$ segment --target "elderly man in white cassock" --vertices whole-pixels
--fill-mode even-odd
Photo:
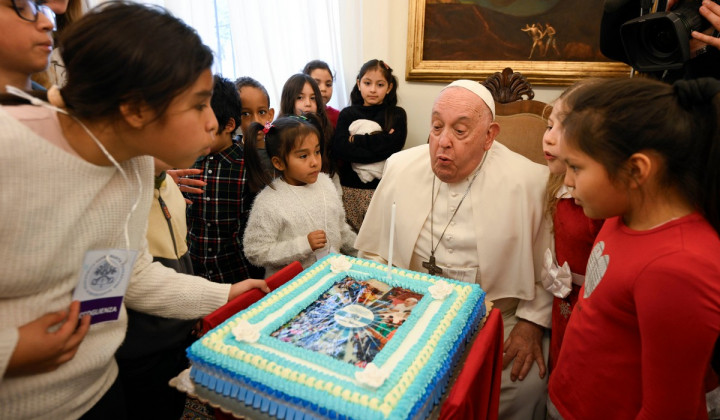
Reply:
[[[552,295],[545,291],[541,283],[542,255],[550,245],[550,228],[544,215],[544,193],[549,169],[513,152],[495,140],[500,126],[494,121],[494,101],[489,91],[479,83],[468,80],[458,80],[444,88],[433,105],[429,143],[397,153],[388,159],[382,179],[373,197],[355,245],[363,257],[386,263],[389,254],[388,245],[392,202],[396,203],[396,224],[393,251],[393,265],[480,285],[503,315],[505,335],[502,384],[499,419],[545,419],[547,335],[544,330],[550,326]]]

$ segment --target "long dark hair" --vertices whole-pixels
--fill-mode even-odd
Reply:
[[[295,115],[295,103],[296,99],[303,89],[306,83],[310,84],[314,94],[318,115],[322,118],[324,115],[326,119],[327,117],[325,113],[321,94],[317,82],[308,75],[303,73],[297,73],[289,77],[283,87],[281,95],[280,112],[280,116],[286,116]]]
[[[291,76],[285,83],[281,94],[280,117],[295,115],[295,101],[297,97],[302,91],[306,83],[309,83],[314,92],[317,111],[316,114],[320,124],[320,130],[322,134],[320,137],[320,144],[323,160],[322,171],[333,177],[336,169],[333,160],[330,156],[330,145],[333,137],[334,129],[332,125],[329,121],[319,88],[316,81],[308,75],[303,73],[298,73]]]
[[[96,7],[64,30],[60,36],[59,47],[66,66],[67,84],[60,91],[68,110],[75,116],[86,119],[115,118],[119,117],[119,106],[124,103],[144,104],[162,117],[173,99],[181,92],[192,86],[202,72],[210,68],[213,61],[212,51],[203,44],[196,31],[160,7],[149,6],[128,2],[109,2]]]
[[[634,78],[606,80],[578,88],[565,98],[566,116],[563,122],[565,138],[569,146],[576,147],[603,165],[611,179],[623,179],[630,176],[625,169],[625,164],[632,154],[645,150],[654,150],[664,159],[664,168],[660,180],[662,185],[672,187],[684,195],[690,204],[700,211],[716,231],[720,232],[720,164],[720,127],[720,81],[711,78],[679,81],[672,85],[650,79]]]
[[[393,126],[393,121],[394,109],[397,105],[398,100],[397,95],[398,83],[397,79],[393,74],[393,69],[382,60],[374,59],[363,64],[356,78],[356,82],[350,94],[351,100],[351,104],[361,106],[365,103],[358,86],[358,84],[366,73],[372,70],[376,70],[380,72],[388,84],[392,84],[392,89],[387,94],[383,100],[383,104],[386,105],[385,116],[385,125],[383,129],[388,132]]]
[[[254,122],[248,127],[247,134],[250,138],[257,138],[259,133],[264,131],[265,151],[258,150],[255,142],[251,141],[245,142],[244,157],[247,170],[247,176],[248,184],[252,192],[257,192],[272,182],[270,175],[263,170],[258,153],[267,153],[270,159],[277,157],[286,164],[288,156],[296,146],[299,141],[310,134],[315,134],[321,140],[320,122],[316,114],[306,114],[302,116],[286,116],[278,118],[266,128],[262,124]]]

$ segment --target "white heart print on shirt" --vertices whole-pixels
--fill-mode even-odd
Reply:
[[[603,255],[604,247],[604,242],[600,241],[594,246],[590,256],[586,270],[584,297],[588,298],[603,278],[609,264],[609,255]]]

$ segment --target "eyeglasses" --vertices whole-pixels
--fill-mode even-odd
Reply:
[[[38,14],[41,13],[46,16],[55,28],[56,24],[55,13],[41,0],[40,2],[33,0],[11,0],[14,9],[17,15],[22,19],[31,22],[36,22],[38,19]]]

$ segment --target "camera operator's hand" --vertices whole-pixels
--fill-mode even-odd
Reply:
[[[719,5],[712,1],[707,0],[703,0],[702,5],[699,9],[700,13],[707,19],[716,30],[720,31],[720,5]],[[720,39],[706,34],[693,31],[692,33],[692,37],[697,40],[720,49]]]

